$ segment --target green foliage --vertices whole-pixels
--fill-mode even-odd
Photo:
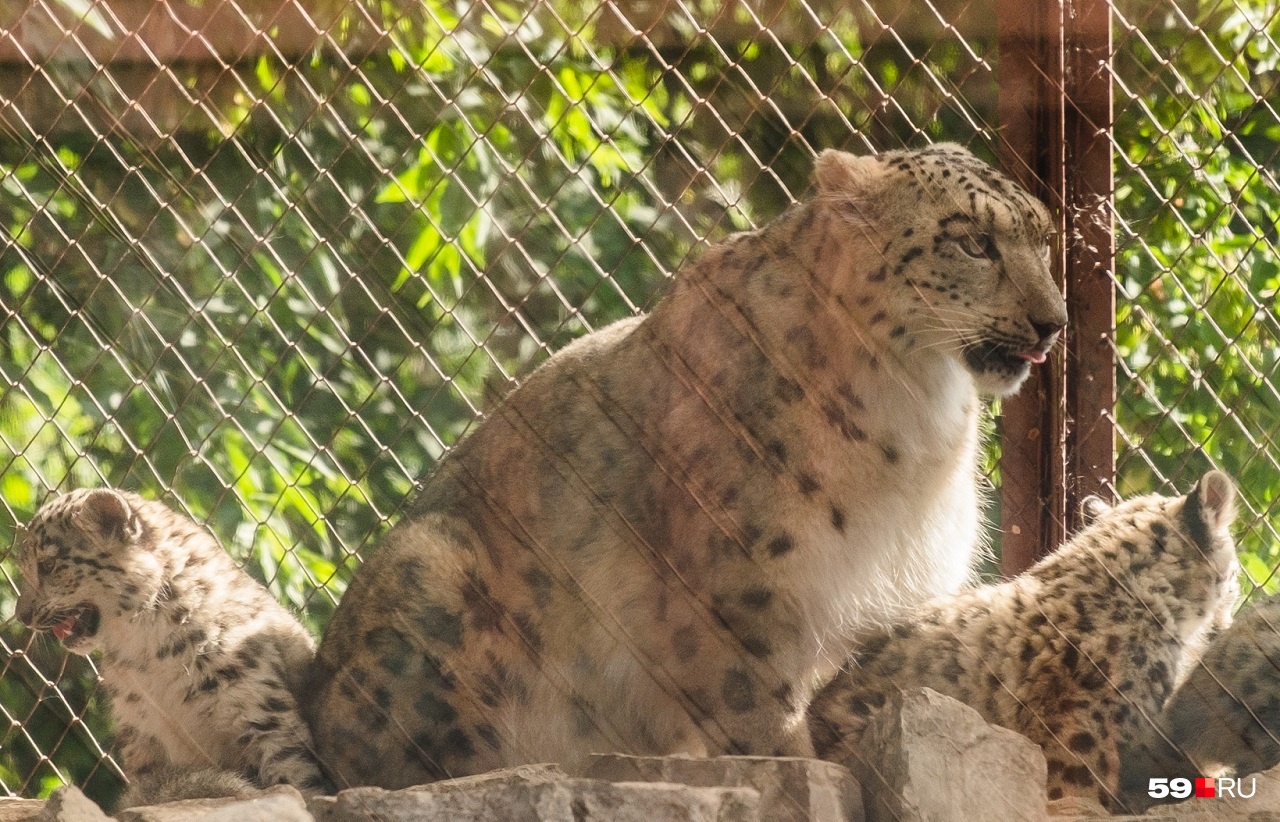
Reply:
[[[636,44],[595,42],[596,10],[564,6],[528,16],[518,3],[476,7],[435,0],[406,15],[398,3],[383,9],[391,39],[351,67],[324,48],[291,65],[264,56],[237,68],[244,91],[192,110],[160,141],[106,128],[59,130],[46,142],[19,128],[0,147],[0,291],[3,392],[0,396],[1,543],[8,544],[51,489],[110,483],[163,499],[209,527],[249,570],[320,632],[364,551],[395,518],[419,479],[515,377],[576,336],[646,306],[699,241],[780,212],[805,185],[811,152],[854,114],[852,106],[813,112],[799,134],[749,96],[762,86],[812,109],[837,89],[838,77],[816,89],[808,75],[860,51],[851,22],[820,47],[787,49],[771,43],[705,41],[669,58]],[[104,799],[120,788],[97,740],[108,739],[104,709],[89,666],[29,637],[11,620],[0,629],[7,662],[0,679],[11,727],[0,736],[0,779],[9,791],[40,795],[64,779],[90,785]],[[70,97],[116,99],[110,82],[81,62],[51,62],[44,71]],[[358,42],[358,23],[339,19],[330,30]],[[0,607],[12,614],[15,585],[0,585]]]
[[[1122,446],[1117,462],[1123,495],[1174,485],[1182,490],[1212,463],[1236,477],[1244,502],[1239,534],[1247,579],[1273,592],[1280,589],[1273,571],[1280,562],[1280,509],[1280,465],[1272,434],[1280,428],[1277,358],[1280,348],[1280,272],[1276,251],[1280,190],[1271,167],[1280,151],[1280,121],[1274,108],[1280,4],[1255,1],[1232,5],[1196,4],[1163,14],[1142,3],[1121,4],[1120,16],[1142,26],[1142,36],[1126,39],[1115,68],[1126,84],[1117,90],[1118,343],[1121,360],[1117,414]]]
[[[364,552],[397,516],[417,481],[516,377],[583,332],[650,306],[671,274],[705,241],[769,220],[804,192],[814,151],[831,145],[861,150],[952,138],[992,157],[996,63],[989,2],[935,4],[964,36],[925,14],[882,18],[842,3],[811,2],[813,12],[757,22],[749,5],[694,0],[633,30],[592,0],[529,4],[363,3],[390,33],[372,52],[360,51],[360,21],[339,17],[327,28],[336,43],[287,62],[263,55],[233,68],[237,89],[162,123],[163,140],[108,125],[25,130],[9,119],[0,157],[0,465],[0,544],[7,546],[49,490],[110,483],[164,499],[209,527],[255,576],[320,632]],[[1212,461],[1237,476],[1249,507],[1242,561],[1259,583],[1276,567],[1276,366],[1280,277],[1274,247],[1280,200],[1268,164],[1277,154],[1275,4],[1252,1],[1204,10],[1121,3],[1117,33],[1117,206],[1119,215],[1121,492],[1185,483]],[[120,784],[98,741],[110,738],[91,666],[31,637],[12,621],[0,625],[0,703],[10,727],[0,734],[0,787],[41,796],[66,779],[108,799]],[[42,74],[90,111],[120,109],[115,81],[75,60],[50,62]],[[4,557],[0,614],[13,614],[13,563]],[[101,19],[87,4],[58,1],[92,26]]]

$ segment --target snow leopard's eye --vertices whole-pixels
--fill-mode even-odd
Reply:
[[[966,255],[978,259],[985,259],[994,256],[995,248],[994,242],[989,235],[981,234],[965,234],[958,238],[957,242],[960,248]]]

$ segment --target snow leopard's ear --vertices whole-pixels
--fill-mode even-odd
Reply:
[[[1085,525],[1089,525],[1108,512],[1112,510],[1112,506],[1099,496],[1091,495],[1082,500],[1080,505],[1080,509],[1082,520]]]
[[[827,148],[820,153],[816,161],[813,176],[818,197],[830,201],[837,206],[837,212],[853,222],[868,223],[872,218],[872,213],[868,208],[871,199],[881,191],[891,171],[880,158],[873,156],[860,156]]]
[[[1211,470],[1203,476],[1188,496],[1184,511],[1189,515],[1194,513],[1210,532],[1226,532],[1235,520],[1235,486],[1230,477],[1221,471]]]
[[[141,523],[128,501],[124,496],[111,489],[97,489],[87,494],[73,517],[76,525],[90,533],[130,543],[136,541],[141,535]]]

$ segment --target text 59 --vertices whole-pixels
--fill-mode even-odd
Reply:
[[[1151,798],[1164,798],[1168,797],[1180,799],[1191,797],[1193,789],[1192,780],[1185,778],[1150,778],[1148,793]]]

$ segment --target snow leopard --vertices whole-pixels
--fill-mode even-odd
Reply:
[[[812,701],[808,719],[817,756],[845,764],[874,780],[874,762],[865,760],[858,746],[871,715],[897,689],[928,687],[976,708],[989,722],[1017,731],[1043,747],[1048,763],[1048,801],[1076,795],[1122,811],[1119,791],[1120,754],[1164,704],[1189,658],[1199,651],[1207,634],[1228,623],[1238,592],[1238,566],[1230,527],[1234,518],[1234,485],[1226,474],[1210,470],[1186,497],[1140,496],[1111,507],[1096,497],[1085,500],[1083,514],[1090,523],[1074,538],[1020,576],[933,601],[890,626],[863,632],[841,672]]]
[[[119,804],[124,807],[186,797],[208,791],[231,795],[284,782],[311,793],[329,787],[314,757],[312,738],[295,700],[314,654],[314,640],[297,619],[237,565],[208,532],[162,503],[123,491],[105,488],[72,490],[45,503],[25,527],[18,558],[23,583],[15,615],[31,629],[52,634],[68,651],[85,656],[100,651],[100,675],[110,702],[122,766],[132,784]]]
[[[734,235],[702,252],[647,315],[625,319],[571,343],[532,373],[438,464],[402,517],[358,569],[321,642],[308,712],[322,760],[336,784],[398,787],[525,763],[580,765],[591,752],[794,755],[812,753],[802,711],[821,677],[833,672],[849,627],[960,587],[980,550],[979,395],[1010,395],[1051,351],[1067,320],[1064,300],[1048,268],[1053,221],[1042,203],[962,147],[946,144],[864,157],[828,150],[816,159],[813,196],[758,230]]]
[[[1280,597],[1271,597],[1251,606],[1211,642],[1154,720],[1143,724],[1141,733],[1122,757],[1122,788],[1129,806],[1139,810],[1155,802],[1149,795],[1150,778],[1242,776],[1270,769],[1280,763]]]

